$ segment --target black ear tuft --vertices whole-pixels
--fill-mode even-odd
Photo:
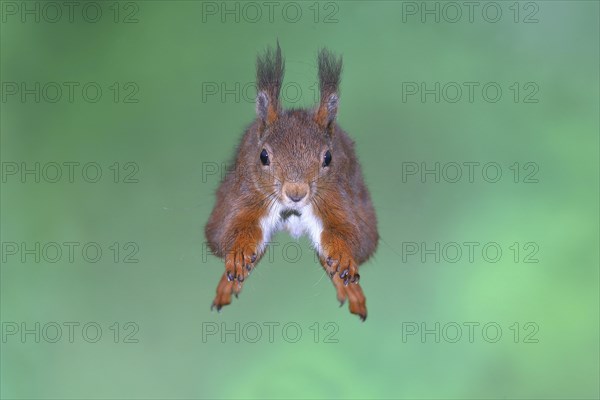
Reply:
[[[325,48],[320,51],[318,58],[318,72],[320,85],[321,97],[326,97],[330,94],[338,91],[342,68],[342,57],[336,58],[332,52]]]
[[[275,52],[270,48],[266,49],[263,55],[259,55],[256,62],[257,70],[256,74],[257,90],[257,98],[256,102],[257,114],[264,122],[269,123],[273,122],[276,118],[280,107],[279,100],[279,96],[284,74],[284,61],[281,54],[281,49],[277,40],[277,46]]]
[[[318,72],[320,87],[320,104],[315,115],[315,121],[324,128],[328,128],[335,119],[337,112],[339,100],[339,86],[342,68],[342,57],[336,57],[328,50],[324,48],[319,52],[318,59]]]

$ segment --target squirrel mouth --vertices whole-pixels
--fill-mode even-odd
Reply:
[[[301,216],[301,212],[297,210],[289,208],[287,209],[285,209],[280,212],[280,215],[283,220],[287,220],[288,218],[292,216],[296,216],[300,217]]]

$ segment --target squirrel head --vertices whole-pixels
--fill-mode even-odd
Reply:
[[[279,100],[279,96],[284,74],[284,62],[278,42],[276,50],[267,49],[265,53],[257,58],[257,89],[256,107],[257,119],[254,125],[252,138],[244,148],[244,164],[253,175],[255,187],[266,196],[278,202],[286,209],[299,210],[317,196],[322,195],[334,182],[336,173],[346,168],[349,159],[343,152],[343,146],[337,146],[338,142],[336,133],[339,129],[335,122],[339,98],[339,82],[343,62],[326,49],[322,49],[318,56],[318,72],[320,87],[320,104],[314,109],[297,109],[283,110]]]

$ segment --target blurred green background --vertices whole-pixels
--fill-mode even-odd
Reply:
[[[598,152],[599,113],[599,2],[593,1],[475,2],[472,16],[464,3],[371,1],[264,3],[179,1],[81,2],[70,18],[68,6],[33,2],[2,2],[1,52],[1,242],[1,398],[599,398]],[[244,127],[254,119],[254,56],[279,38],[286,60],[285,107],[314,105],[317,50],[324,45],[345,57],[338,122],[353,136],[379,219],[381,242],[375,257],[360,269],[370,317],[364,324],[337,303],[334,290],[303,238],[298,244],[283,233],[275,237],[278,244],[247,282],[240,298],[218,314],[209,309],[224,263],[204,251],[203,227],[212,208],[221,164],[230,160]],[[423,168],[434,169],[439,162],[439,177],[419,174]],[[64,163],[78,162],[71,183]],[[33,173],[22,176],[22,168],[34,169],[39,162],[40,182]],[[465,241],[478,243],[470,261]],[[62,177],[54,184],[55,162],[62,166]],[[73,260],[68,259],[67,242],[75,242]],[[434,91],[422,97],[421,82]],[[453,183],[457,163],[463,176]],[[474,176],[469,183],[468,165],[474,165]],[[103,95],[93,101],[98,86]],[[499,165],[502,176],[493,181]],[[503,94],[494,102],[498,86]]]

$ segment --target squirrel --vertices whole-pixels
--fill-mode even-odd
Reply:
[[[336,122],[339,99],[339,85],[343,60],[324,48],[318,53],[318,72],[320,92],[320,104],[314,109],[282,109],[279,99],[284,73],[284,62],[278,41],[276,50],[269,48],[256,58],[257,76],[256,118],[246,130],[237,149],[233,173],[226,174],[216,193],[216,202],[205,228],[207,243],[212,253],[225,260],[225,270],[217,286],[216,295],[211,307],[220,311],[223,306],[230,304],[232,293],[237,298],[245,281],[263,256],[270,238],[278,230],[286,230],[295,238],[305,234],[309,237],[323,267],[335,286],[341,307],[348,298],[350,312],[357,315],[364,321],[367,317],[366,300],[359,282],[358,266],[366,261],[375,252],[379,238],[375,211],[354,150],[354,143]]]

